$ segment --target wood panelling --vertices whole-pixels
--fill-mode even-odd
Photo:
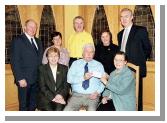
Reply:
[[[86,5],[82,6],[79,6],[80,10],[80,15],[84,17],[85,25],[85,30],[90,33],[91,33],[92,29],[93,21],[96,9],[96,5],[92,5],[84,6]]]
[[[69,47],[67,46],[70,45],[70,41],[69,43],[68,40],[70,36],[74,31],[73,26],[73,19],[74,17],[79,15],[79,6],[76,6],[72,5],[70,6],[64,6],[64,20],[65,18],[64,22],[65,34],[65,47]]]
[[[65,35],[64,20],[64,6],[60,5],[55,5],[53,6],[52,4],[53,15],[55,19],[56,29],[56,31],[58,31],[62,33],[62,41],[63,39],[62,45],[65,46],[65,39],[64,35]]]
[[[155,62],[147,62],[147,76],[148,77],[144,78],[143,83],[143,109],[146,111],[150,111],[151,109],[151,111],[155,110]]]
[[[119,18],[119,6],[111,6],[108,5],[104,6],[106,14],[108,21],[109,27],[112,34],[112,39],[114,44],[118,44],[117,39],[117,33],[118,33],[120,29],[119,30],[120,25]]]
[[[25,21],[28,19],[34,19],[37,23],[39,28],[41,16],[43,8],[43,6],[41,5],[35,6],[37,5],[19,5],[18,8],[20,14],[21,24],[22,22],[22,27],[24,27]],[[38,37],[39,33],[39,29],[38,27],[36,36]]]
[[[17,88],[15,84],[14,83],[13,73],[12,73],[10,64],[6,64],[5,67],[5,110],[8,111],[14,111],[12,110],[17,111],[18,109],[18,99]]]

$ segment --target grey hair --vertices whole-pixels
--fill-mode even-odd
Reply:
[[[95,48],[93,44],[91,43],[87,43],[89,44],[85,44],[83,47],[83,53],[85,49],[88,48],[92,48],[95,53]]]
[[[131,14],[132,17],[133,15],[133,13],[131,9],[127,8],[123,8],[120,12],[121,13],[125,11],[129,11]]]
[[[36,25],[37,27],[37,25],[36,21],[32,19],[29,19],[25,21],[25,25],[26,27],[28,23],[31,22],[35,23]]]

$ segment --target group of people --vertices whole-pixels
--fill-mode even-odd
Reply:
[[[11,47],[11,65],[16,84],[18,88],[19,110],[22,111],[33,111],[37,108],[42,111],[75,111],[79,110],[81,106],[85,106],[88,111],[131,111],[136,110],[135,91],[135,79],[133,73],[126,65],[128,61],[140,67],[139,99],[139,110],[142,111],[142,78],[146,76],[146,61],[150,54],[151,48],[148,37],[147,31],[145,27],[139,26],[133,24],[133,12],[129,9],[125,8],[121,10],[120,19],[122,25],[124,29],[118,33],[118,46],[112,43],[112,34],[108,31],[102,31],[101,35],[101,41],[96,47],[94,45],[92,36],[84,30],[84,20],[82,16],[77,16],[73,19],[73,23],[75,32],[71,36],[68,41],[68,45],[67,49],[62,47],[62,36],[60,32],[53,32],[51,36],[53,45],[47,48],[43,54],[43,49],[41,41],[37,38],[35,36],[37,28],[37,24],[34,20],[30,19],[25,22],[24,33],[20,36],[13,39]]]

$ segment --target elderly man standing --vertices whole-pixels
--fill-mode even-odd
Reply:
[[[129,62],[139,66],[140,67],[140,71],[139,92],[139,101],[138,110],[141,111],[143,110],[143,78],[146,77],[147,70],[146,69],[146,62],[150,55],[151,51],[151,47],[149,39],[148,34],[146,27],[134,25],[133,20],[133,15],[132,10],[131,10],[127,8],[123,8],[120,13],[120,22],[124,29],[119,32],[117,36],[118,38],[118,45],[120,50],[124,52],[125,52],[128,57],[128,60]]]
[[[72,62],[78,59],[82,58],[82,49],[84,45],[90,43],[95,44],[93,43],[93,39],[92,37],[89,33],[84,30],[84,18],[80,16],[76,16],[73,20],[73,26],[75,31],[70,37],[68,41],[68,45],[67,48],[70,54],[70,57],[69,66],[71,66]]]
[[[21,35],[17,37],[12,40],[11,49],[11,61],[12,69],[15,80],[15,82],[18,88],[19,109],[21,111],[34,111],[36,108],[36,96],[38,89],[37,79],[38,77],[38,68],[42,61],[43,48],[42,47],[42,42],[37,38],[35,36],[37,29],[37,24],[34,20],[30,19],[25,22],[24,33]]]
[[[67,111],[75,111],[79,110],[82,105],[86,106],[88,111],[95,111],[97,107],[99,101],[99,97],[101,93],[104,89],[104,85],[101,82],[99,78],[101,78],[101,76],[105,74],[103,66],[101,63],[93,59],[95,51],[94,46],[91,44],[85,44],[83,48],[83,59],[81,59],[74,61],[70,68],[68,73],[67,78],[68,83],[70,83],[72,87],[72,96],[69,101],[67,105],[64,110]]]

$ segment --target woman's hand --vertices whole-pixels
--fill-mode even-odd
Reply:
[[[63,95],[57,94],[53,100],[51,101],[62,104],[66,104],[66,103],[63,97],[61,96]]]
[[[100,80],[106,85],[108,83],[107,79],[108,81],[109,75],[105,73],[101,78]]]
[[[106,97],[103,97],[101,102],[103,103],[101,104],[106,104],[108,99],[108,97],[104,96]]]

